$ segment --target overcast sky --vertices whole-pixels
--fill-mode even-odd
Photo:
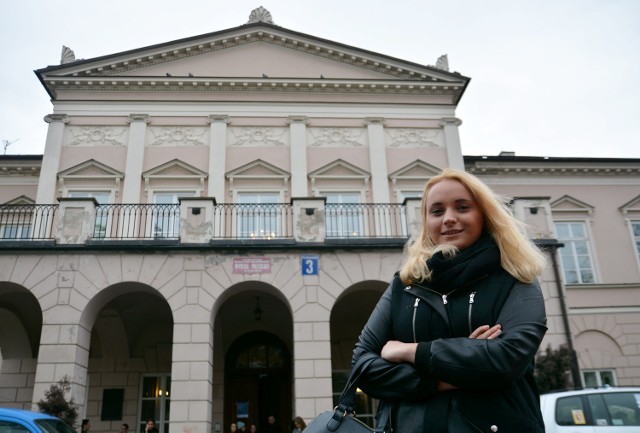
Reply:
[[[439,56],[447,53],[450,69],[473,79],[459,105],[456,115],[464,122],[460,128],[463,155],[496,155],[501,151],[514,151],[521,156],[618,157],[640,158],[640,0],[263,0],[117,0],[103,1],[79,0],[18,0],[4,5],[0,18],[0,36],[3,51],[0,72],[0,141],[10,143],[5,154],[42,154],[48,128],[42,117],[52,112],[52,104],[33,71],[51,65],[58,65],[63,44],[71,48],[77,59],[87,59],[235,27],[246,23],[252,10],[262,5],[271,13],[275,24],[292,30],[425,65],[434,65]]]

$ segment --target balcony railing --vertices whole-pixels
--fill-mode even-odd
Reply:
[[[291,204],[277,203],[235,204],[223,204],[214,205],[213,226],[213,239],[232,239],[265,240],[293,238],[293,209]]]
[[[416,227],[416,207],[405,204],[325,204],[324,199],[312,198],[293,199],[293,203],[216,204],[212,198],[182,198],[180,204],[99,204],[92,199],[82,198],[60,198],[60,205],[0,205],[0,240],[55,240],[57,244],[81,244],[86,242],[168,240],[186,244],[202,244],[211,242],[240,241],[249,245],[251,241],[262,242],[279,241],[309,243],[321,243],[327,240],[358,240],[379,239],[396,241],[407,238]]]
[[[180,231],[180,204],[111,204],[96,206],[96,217],[92,237],[97,240],[156,240],[160,239],[173,240],[179,239]]]
[[[405,206],[401,204],[388,203],[390,204],[325,204],[326,216],[325,221],[327,238],[341,239],[348,238],[404,238],[408,236]]]
[[[37,241],[53,239],[53,226],[56,221],[59,205],[53,204],[10,204],[6,205],[0,205],[0,239],[4,240]]]

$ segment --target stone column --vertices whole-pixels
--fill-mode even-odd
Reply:
[[[441,118],[439,124],[443,127],[446,150],[449,163],[449,167],[464,170],[464,162],[462,154],[458,128],[463,122],[457,118]]]
[[[374,203],[389,203],[390,201],[387,163],[386,152],[386,148],[384,138],[384,119],[380,118],[366,118],[364,123],[367,127],[368,132],[369,152],[371,164],[372,194],[372,199]]]
[[[309,196],[308,190],[307,179],[308,172],[307,165],[306,125],[310,123],[306,116],[289,116],[287,122],[290,126],[290,147],[291,169],[291,197],[305,197]]]
[[[213,365],[213,329],[211,319],[211,312],[215,299],[212,289],[206,289],[212,285],[206,274],[203,255],[185,258],[185,279],[184,296],[176,296],[171,303],[174,321],[172,356],[170,424],[169,433],[212,433]]]
[[[228,115],[218,114],[208,116],[208,121],[211,125],[210,130],[209,168],[208,191],[207,195],[216,199],[217,202],[222,203],[227,202],[226,198],[225,189],[226,157],[227,131],[227,126],[231,121]]]
[[[318,414],[333,406],[330,328],[330,313],[332,305],[324,305],[329,300],[319,297],[319,280],[317,276],[303,276],[305,304],[294,313],[294,400],[295,404],[294,413],[308,420],[312,419]]]
[[[35,376],[32,402],[33,408],[37,409],[37,402],[44,398],[44,394],[50,386],[67,376],[71,383],[71,396],[79,406],[80,419],[86,412],[85,404],[87,400],[87,375],[91,330],[82,324],[80,318],[80,310],[75,306],[70,306],[73,281],[72,271],[59,271],[57,295],[53,297],[58,303],[52,307],[43,310],[43,322],[38,359],[38,363]]]
[[[64,133],[65,124],[69,122],[69,117],[65,114],[51,114],[44,117],[44,121],[49,124],[42,163],[36,198],[36,204],[53,204],[56,197],[57,175],[59,169]]]
[[[149,114],[129,114],[129,121],[130,125],[128,141],[127,156],[124,181],[123,186],[122,203],[140,203],[142,180],[142,172],[144,157],[146,126],[150,121]]]

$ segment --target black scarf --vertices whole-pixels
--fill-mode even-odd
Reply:
[[[478,240],[471,246],[461,251],[451,258],[445,258],[441,251],[437,253],[427,260],[427,266],[432,271],[431,278],[429,285],[434,289],[441,293],[447,293],[455,289],[460,288],[471,282],[476,280],[500,268],[501,264],[500,250],[492,237],[488,232],[484,232]]]

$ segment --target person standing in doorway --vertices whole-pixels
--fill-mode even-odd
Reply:
[[[265,427],[265,431],[262,433],[283,433],[281,428],[278,424],[274,415],[269,415],[267,421],[268,421],[266,426]]]
[[[145,427],[144,433],[158,433],[158,430],[156,426],[155,420],[151,419],[147,419]]]

